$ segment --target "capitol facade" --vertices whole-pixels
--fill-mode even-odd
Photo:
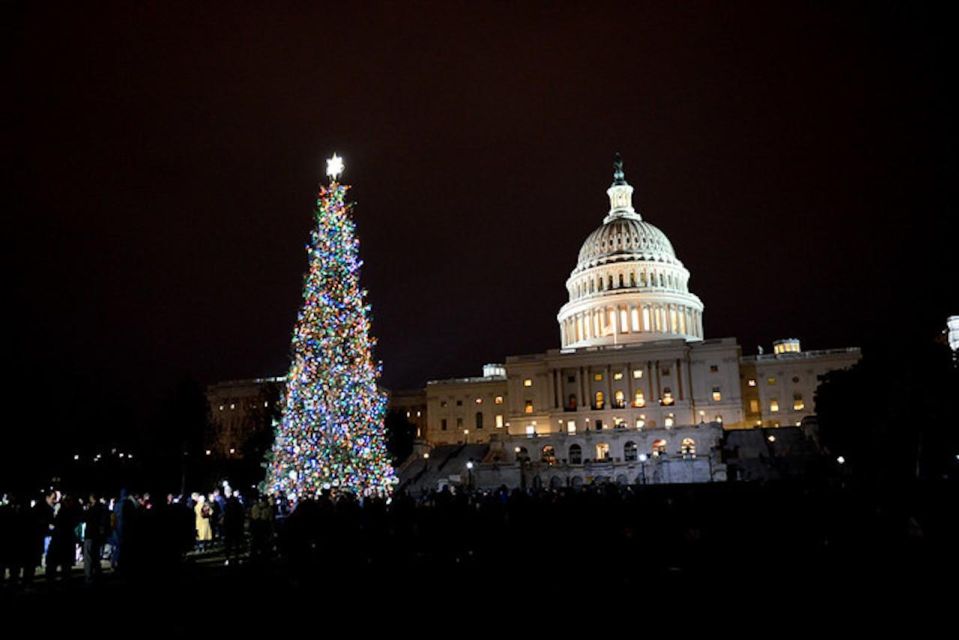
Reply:
[[[526,486],[572,487],[601,482],[636,484],[725,481],[727,468],[720,454],[724,435],[732,430],[799,426],[814,413],[813,396],[821,374],[853,365],[861,356],[857,348],[804,352],[798,339],[777,340],[772,353],[744,356],[736,338],[705,338],[703,301],[689,289],[690,273],[677,256],[669,239],[634,207],[632,190],[617,156],[612,184],[608,189],[609,209],[600,226],[587,237],[566,283],[569,301],[558,310],[560,347],[543,353],[509,356],[503,364],[486,365],[482,376],[429,381],[424,391],[394,395],[391,409],[405,411],[421,436],[414,453],[399,469],[402,483],[409,488],[433,488],[448,483],[477,487]]]

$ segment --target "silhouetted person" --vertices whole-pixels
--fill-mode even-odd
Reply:
[[[238,562],[243,539],[245,516],[244,508],[236,495],[231,495],[226,501],[223,512],[222,527],[226,564],[230,564],[232,559],[234,563]]]
[[[101,503],[95,494],[91,494],[83,518],[84,526],[83,554],[85,579],[89,584],[101,575],[101,559],[104,545],[110,532],[110,514],[106,506]]]
[[[77,538],[76,530],[82,519],[82,512],[76,499],[70,496],[65,496],[61,502],[54,519],[54,525],[51,538],[46,557],[46,575],[49,580],[55,580],[58,576],[68,580],[76,558]]]

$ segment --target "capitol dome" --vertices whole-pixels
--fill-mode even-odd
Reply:
[[[672,245],[663,232],[653,225],[636,218],[620,216],[614,219],[592,232],[584,243],[579,254],[577,270],[585,269],[600,264],[607,264],[619,261],[637,260],[654,261],[678,265]]]
[[[613,183],[607,191],[610,201],[610,209],[601,226],[588,236],[579,253],[577,264],[567,281],[569,300],[558,314],[563,348],[635,343],[672,338],[683,338],[690,341],[702,340],[702,301],[688,290],[689,273],[677,257],[667,236],[655,226],[643,220],[632,204],[633,187],[626,182],[621,161],[617,153]]]

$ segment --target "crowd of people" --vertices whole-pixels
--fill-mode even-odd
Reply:
[[[923,501],[911,496],[900,505],[879,509],[841,489],[784,484],[773,486],[724,484],[651,487],[593,485],[578,489],[543,489],[468,491],[448,487],[415,496],[401,493],[388,499],[328,493],[293,504],[282,496],[243,496],[227,487],[205,495],[173,496],[155,502],[149,494],[77,498],[50,490],[39,500],[7,499],[0,508],[0,574],[11,584],[30,584],[41,566],[50,582],[66,580],[78,560],[83,562],[86,581],[97,582],[101,559],[121,575],[155,577],[177,569],[188,558],[209,557],[221,565],[261,566],[300,585],[322,576],[337,575],[362,580],[372,576],[437,576],[449,571],[489,572],[490,579],[511,572],[534,575],[600,575],[625,585],[652,575],[727,575],[731,561],[757,567],[771,560],[781,569],[833,572],[855,560],[866,571],[874,553],[911,567],[929,558],[956,533],[956,521],[941,509],[943,496],[931,494]],[[592,550],[586,561],[581,550]]]
[[[74,567],[82,564],[85,582],[93,583],[101,578],[105,564],[117,572],[132,572],[177,564],[191,553],[222,550],[226,564],[237,563],[242,558],[261,559],[272,554],[276,519],[285,517],[291,508],[289,502],[279,497],[259,496],[249,501],[227,484],[205,495],[195,492],[188,496],[167,495],[159,502],[148,493],[134,494],[123,491],[117,496],[108,498],[94,493],[79,497],[52,488],[33,498],[27,495],[0,495],[0,583],[16,586],[31,586],[40,574],[49,583],[71,580]]]

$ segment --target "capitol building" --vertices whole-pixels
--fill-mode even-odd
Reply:
[[[505,363],[486,365],[481,376],[429,381],[425,390],[392,394],[391,409],[403,411],[416,426],[419,438],[413,455],[399,468],[401,483],[413,490],[458,483],[475,487],[522,486],[572,487],[599,482],[638,484],[725,481],[727,469],[721,454],[726,435],[747,429],[801,426],[814,414],[813,396],[821,374],[853,365],[861,356],[857,348],[804,352],[798,339],[777,340],[771,353],[745,356],[735,337],[707,338],[704,329],[704,302],[690,290],[691,275],[677,255],[669,238],[633,205],[633,192],[617,155],[612,185],[607,189],[609,208],[598,227],[586,237],[566,284],[569,300],[558,310],[559,348],[547,352],[507,357]]]

